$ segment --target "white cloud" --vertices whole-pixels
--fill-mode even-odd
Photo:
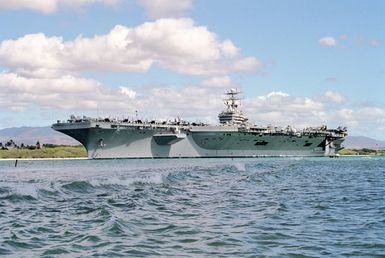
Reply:
[[[139,102],[135,100],[136,92],[126,87],[110,88],[94,80],[75,77],[70,75],[54,78],[30,78],[19,76],[13,73],[0,73],[0,107],[2,110],[21,111],[27,111],[35,107],[42,108],[47,108],[58,111],[69,110],[79,112],[95,111],[100,109],[106,112],[115,113],[124,113],[132,109]]]
[[[202,121],[217,124],[217,115],[224,107],[221,97],[223,93],[222,89],[217,87],[207,87],[207,82],[227,82],[227,77],[210,78],[197,85],[178,88],[166,86],[148,86],[134,90],[130,87],[123,86],[114,88],[108,87],[97,81],[69,75],[53,78],[30,78],[17,75],[13,73],[3,72],[0,76],[0,107],[3,111],[26,112],[33,109],[45,108],[57,113],[62,113],[66,110],[71,113],[75,112],[79,115],[90,112],[94,114],[98,110],[100,114],[135,116],[135,110],[139,110],[139,116],[145,119],[174,118],[178,116],[191,121]],[[370,135],[385,133],[385,107],[368,104],[364,105],[346,105],[344,96],[336,93],[327,92],[321,96],[309,97],[292,96],[284,92],[272,92],[265,95],[251,98],[247,96],[242,102],[242,109],[251,122],[261,125],[270,124],[280,126],[293,125],[298,128],[326,124],[330,127],[341,125],[350,127],[351,131],[363,133]],[[66,117],[54,117],[53,119],[63,119]]]
[[[350,127],[354,131],[356,135],[366,135],[374,137],[382,137],[385,132],[385,107],[372,104],[365,105],[355,105],[349,108],[343,108],[337,111],[334,118],[335,120],[344,121],[344,125]]]
[[[41,78],[28,78],[17,75],[13,73],[0,73],[0,86],[1,90],[0,97],[0,105],[3,109],[10,108],[13,110],[25,110],[34,105],[46,107],[51,107],[60,109],[77,108],[85,109],[95,107],[95,103],[92,95],[101,90],[101,84],[93,80],[88,80],[71,76],[65,76],[53,79]],[[90,98],[86,97],[89,93]]]
[[[137,93],[133,90],[127,87],[121,86],[119,88],[121,93],[126,95],[130,98],[133,99],[135,98]]]
[[[343,109],[338,110],[336,113],[338,117],[345,121],[350,121],[354,119],[354,111],[351,109],[345,108],[341,108]]]
[[[369,105],[370,106],[364,106],[359,109],[357,113],[357,115],[366,120],[373,120],[383,118],[385,118],[385,109],[381,107]]]
[[[205,80],[200,83],[204,86],[215,87],[228,87],[232,85],[232,82],[230,77],[228,76],[214,76],[216,77],[212,77]]]
[[[42,12],[47,14],[52,13],[54,13],[57,9],[57,1],[55,0],[47,0],[43,1],[39,0],[33,0],[29,1],[21,0],[11,0],[13,1],[5,0],[0,0],[0,9],[7,10],[11,10],[28,9],[30,10]]]
[[[81,36],[71,41],[65,41],[60,37],[47,37],[42,33],[26,35],[15,40],[5,40],[0,43],[0,64],[21,75],[32,77],[55,77],[65,74],[74,74],[85,71],[109,71],[132,72],[144,72],[149,70],[153,64],[157,64],[161,67],[184,74],[199,75],[223,75],[233,72],[252,72],[263,66],[255,57],[242,57],[238,48],[229,40],[220,41],[215,33],[211,32],[204,26],[196,26],[192,19],[163,19],[153,22],[148,22],[133,28],[117,25],[107,34],[86,38]]]
[[[340,94],[341,93],[330,91],[326,91],[324,95],[324,96],[321,97],[321,101],[330,102],[332,102],[340,104],[345,102],[345,97]]]
[[[235,57],[239,55],[240,49],[236,48],[230,40],[226,40],[222,43],[221,44],[221,48],[223,52],[226,57]]]
[[[41,76],[55,77],[62,73],[66,65],[62,63],[65,59],[63,53],[61,52],[64,48],[62,37],[52,37],[48,38],[42,33],[37,34],[30,34],[16,40],[5,40],[0,43],[0,63],[21,74],[28,76],[40,77]]]
[[[23,77],[13,73],[0,73],[0,84],[4,93],[9,93],[12,91],[18,91],[26,93],[42,94],[47,93],[85,93],[96,90],[100,84],[97,81],[78,78],[68,75],[53,79],[39,78],[29,78]],[[10,90],[9,92],[6,90]]]
[[[216,117],[223,105],[221,98],[221,94],[209,88],[197,86],[189,86],[179,89],[172,87],[155,87],[146,89],[141,95],[143,96],[140,107],[142,108],[144,112],[155,117],[159,116],[162,117],[173,117],[180,116],[181,118],[203,120],[201,119],[206,118],[206,122],[211,121],[217,121]]]
[[[337,40],[335,38],[328,36],[324,37],[319,40],[320,45],[330,47],[336,46],[337,44]]]
[[[279,99],[287,97],[289,97],[289,94],[281,92],[281,91],[277,92],[271,92],[269,93],[265,96],[260,96],[259,98],[263,100],[270,99]]]
[[[0,9],[7,10],[15,10],[26,9],[34,11],[41,12],[46,14],[50,14],[55,13],[58,9],[63,7],[66,8],[78,8],[87,5],[96,3],[113,6],[117,5],[121,0],[10,0],[0,0]]]
[[[149,17],[154,19],[161,18],[180,17],[184,15],[188,10],[192,8],[193,0],[176,0],[178,1],[172,0],[138,0],[138,4],[144,8],[146,13]]]
[[[27,111],[35,108],[48,108],[51,110],[75,112],[79,115],[86,113],[99,111],[102,114],[123,114],[125,115],[134,114],[135,109],[139,111],[140,116],[151,119],[154,118],[170,118],[179,116],[183,118],[189,118],[215,122],[216,114],[221,109],[222,103],[219,93],[204,87],[198,86],[185,87],[181,89],[170,87],[146,87],[139,91],[135,91],[128,87],[122,86],[115,88],[108,87],[96,81],[72,76],[66,76],[55,78],[30,78],[19,76],[13,73],[5,73],[0,73],[0,108],[4,111],[12,111],[16,112]]]
[[[272,92],[265,95],[250,99],[246,99],[245,104],[245,110],[250,116],[251,121],[255,121],[259,124],[273,124],[283,126],[290,124],[295,126],[302,127],[313,125],[318,125],[325,119],[324,104],[312,98],[291,96],[289,94],[282,92]]]
[[[216,122],[218,113],[224,108],[222,97],[223,92],[219,88],[202,86],[209,81],[213,83],[229,80],[231,78],[212,78],[201,83],[201,85],[178,88],[164,86],[160,87],[147,87],[135,91],[128,87],[109,88],[96,81],[72,76],[66,76],[55,78],[29,78],[10,73],[1,73],[0,78],[0,105],[3,109],[20,110],[25,110],[32,106],[47,107],[60,110],[69,110],[86,111],[99,109],[115,112],[139,110],[141,114],[149,118],[158,117],[173,117],[180,116],[184,118],[200,119],[204,118],[208,121]],[[250,121],[266,124],[270,123],[282,125],[289,124],[307,125],[320,123],[320,118],[325,119],[325,113],[329,113],[324,104],[310,98],[290,96],[282,92],[273,92],[263,96],[245,99],[243,108]]]

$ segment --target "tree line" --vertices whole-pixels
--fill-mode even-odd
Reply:
[[[45,145],[41,145],[40,142],[41,141],[37,141],[35,145],[27,145],[23,143],[22,143],[19,145],[18,145],[11,139],[9,140],[3,144],[4,143],[0,142],[0,148],[1,150],[18,149],[28,149],[32,150],[37,149],[41,149],[42,147],[46,147]]]

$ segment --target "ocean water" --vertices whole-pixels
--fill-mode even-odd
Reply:
[[[13,161],[0,161],[0,256],[23,257],[88,257],[92,256],[111,257],[138,257],[146,256],[181,257],[385,257],[385,158],[369,157],[350,158],[344,157],[339,159],[319,158],[208,159],[132,160],[58,160],[30,161],[20,160],[16,168]]]

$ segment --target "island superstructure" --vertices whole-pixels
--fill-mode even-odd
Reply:
[[[251,124],[240,109],[241,100],[239,89],[229,89],[223,102],[227,108],[218,115],[219,125],[211,125],[200,123],[190,123],[179,119],[172,121],[143,121],[136,119],[118,119],[104,118],[76,117],[72,115],[68,121],[59,121],[52,125],[53,129],[68,135],[79,141],[87,149],[88,159],[123,158],[173,158],[224,157],[253,157],[286,156],[335,156],[347,134],[347,127],[339,127],[335,129],[329,129],[325,126],[313,127],[298,130],[291,126],[284,127],[270,126],[260,126]]]

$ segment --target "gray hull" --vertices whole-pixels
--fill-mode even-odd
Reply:
[[[54,124],[53,128],[76,139],[86,147],[89,159],[114,158],[178,158],[217,157],[250,157],[273,156],[333,156],[344,138],[332,138],[321,134],[297,135],[257,133],[248,131],[241,131],[238,127],[224,126],[180,127],[176,126],[172,128],[159,126],[145,125],[116,125],[109,123],[82,122],[69,124]]]

